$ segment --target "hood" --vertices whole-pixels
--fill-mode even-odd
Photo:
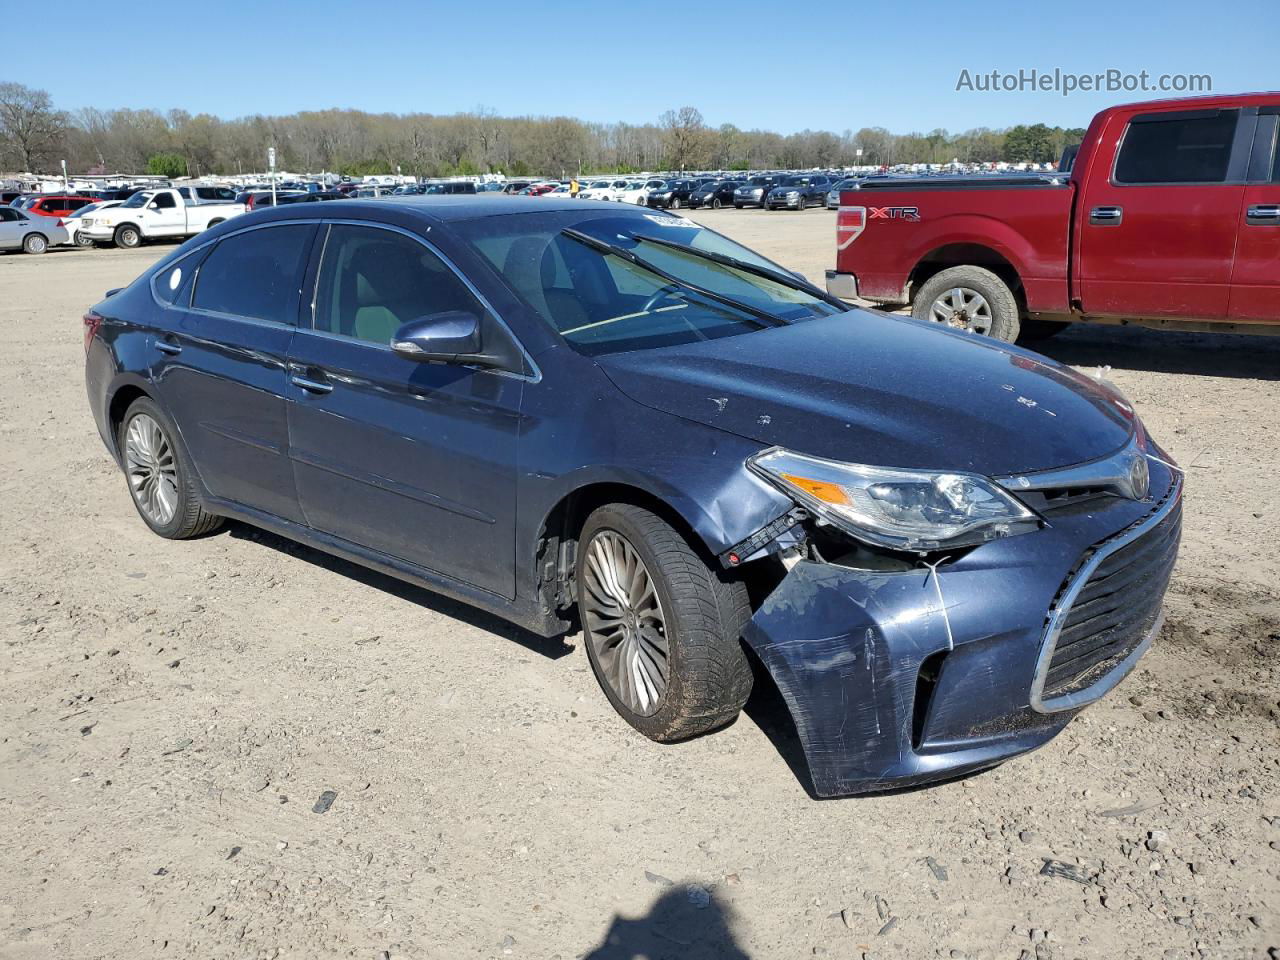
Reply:
[[[856,310],[844,314],[731,337],[596,358],[603,371],[622,392],[640,404],[760,442],[820,457],[893,467],[960,470],[995,476],[1067,466],[1110,454],[1127,442],[1133,430],[1132,413],[1114,394],[1068,367],[1019,348],[908,318]]]

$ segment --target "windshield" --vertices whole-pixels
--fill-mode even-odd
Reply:
[[[652,213],[635,216],[603,216],[585,220],[578,211],[509,217],[487,217],[456,223],[456,228],[498,270],[529,307],[576,350],[593,355],[653,348],[747,333],[771,324],[755,314],[762,313],[788,323],[838,313],[840,309],[805,291],[678,249],[638,238],[649,237],[729,257],[786,275],[786,270],[721,235],[682,218]],[[657,269],[651,270],[564,234],[566,227],[632,253]],[[741,304],[742,310],[683,286],[691,285]],[[672,283],[661,274],[666,273],[680,282]]]
[[[139,208],[144,207],[147,202],[152,198],[153,194],[149,193],[136,193],[126,200],[121,206],[125,208]]]

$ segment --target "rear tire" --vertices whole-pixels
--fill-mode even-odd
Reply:
[[[180,436],[167,415],[150,398],[140,397],[130,405],[120,425],[117,441],[121,460],[134,504],[141,518],[154,533],[167,539],[187,539],[207,534],[221,527],[225,519],[205,510],[199,484]]]
[[[916,319],[943,323],[955,329],[964,329],[1011,343],[1018,338],[1020,326],[1018,304],[1008,285],[998,276],[985,268],[969,265],[964,265],[943,270],[926,282],[915,296],[911,315]],[[953,319],[945,319],[934,310],[935,304],[950,297],[958,289],[966,297],[975,294],[985,303],[985,314],[981,319],[956,315]]]
[[[141,234],[137,227],[129,225],[119,227],[115,232],[114,239],[116,246],[125,249],[133,249],[139,247],[142,241]]]
[[[655,513],[630,504],[608,504],[591,513],[579,538],[577,577],[578,602],[589,661],[597,679],[614,709],[635,729],[660,743],[681,740],[724,726],[738,715],[752,688],[752,671],[738,638],[751,613],[745,584],[727,579],[700,557],[680,533]],[[655,701],[650,679],[660,680],[662,688]]]
[[[739,210],[743,209],[744,205],[741,203],[734,202],[734,208],[738,210]]]
[[[48,249],[48,240],[44,235],[37,233],[31,233],[24,237],[22,246],[25,253],[36,255],[45,254]]]

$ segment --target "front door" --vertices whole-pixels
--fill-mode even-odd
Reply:
[[[1237,222],[1239,230],[1228,317],[1232,321],[1280,324],[1280,133],[1280,104],[1261,108],[1258,115],[1249,174]]]
[[[389,344],[400,324],[434,313],[462,309],[482,316],[485,308],[439,255],[421,240],[395,230],[367,225],[334,224],[330,228],[316,279],[311,329],[300,328],[290,349],[289,436],[299,498],[308,524],[322,532],[510,598],[514,596],[514,538],[517,444],[523,379],[503,373],[453,364],[426,364],[393,353]]]
[[[186,208],[173,192],[161,191],[145,207],[143,224],[148,236],[170,236],[183,234],[186,230]]]
[[[221,239],[197,267],[202,251],[177,262],[154,278],[155,294],[180,316],[155,338],[152,374],[162,401],[175,419],[202,479],[212,495],[295,522],[301,521],[287,448],[288,438],[285,404],[287,352],[295,329],[301,280],[316,228],[315,224],[272,224]]]
[[[1091,170],[1077,209],[1080,250],[1079,268],[1081,295],[1085,314],[1122,317],[1223,319],[1227,313],[1242,185],[1228,180],[1239,110],[1215,110],[1146,113],[1131,118],[1121,140],[1113,170]]]

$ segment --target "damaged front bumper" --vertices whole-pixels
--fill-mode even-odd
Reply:
[[[1141,502],[1108,497],[1093,506],[1052,516],[1042,531],[987,543],[955,560],[913,570],[872,570],[802,559],[793,566],[745,627],[743,637],[771,673],[792,714],[806,756],[816,795],[830,796],[892,789],[978,770],[1043,745],[1062,730],[1079,709],[1106,693],[1133,667],[1156,631],[1180,533],[1181,481],[1177,472],[1153,461],[1151,495]]]

